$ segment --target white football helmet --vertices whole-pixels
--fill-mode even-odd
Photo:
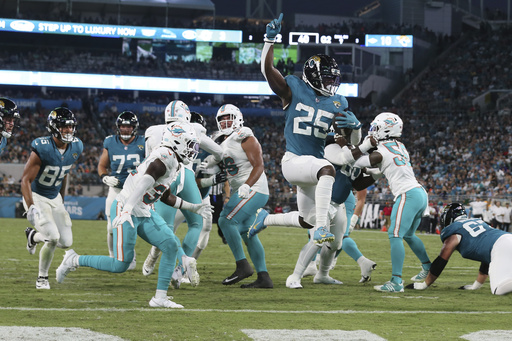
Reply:
[[[372,122],[368,134],[372,136],[376,139],[380,141],[385,140],[392,138],[397,138],[401,137],[403,128],[403,122],[399,116],[393,113],[389,112],[383,112],[376,116]]]
[[[190,122],[191,116],[190,110],[187,104],[180,100],[174,100],[168,104],[165,110],[165,123],[167,124],[178,121],[183,121]]]
[[[162,140],[161,145],[172,149],[179,157],[184,165],[187,165],[193,162],[199,153],[199,140],[193,126],[187,122],[173,122],[166,126]]]
[[[243,119],[243,115],[239,108],[231,104],[226,104],[221,106],[218,111],[216,117],[217,125],[220,132],[224,135],[230,135],[236,130],[242,127],[244,122]],[[229,116],[227,120],[223,116]],[[226,122],[223,124],[220,122]]]

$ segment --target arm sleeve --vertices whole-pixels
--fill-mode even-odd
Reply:
[[[204,134],[201,138],[200,147],[202,149],[213,155],[216,162],[217,163],[221,161],[222,159],[223,152],[222,147],[216,143],[209,137],[205,135]]]
[[[325,147],[324,153],[324,157],[330,162],[336,165],[341,165],[350,164],[355,161],[353,157],[350,149],[346,146],[342,148],[338,144],[334,143],[329,145]]]
[[[364,167],[368,168],[372,168],[370,160],[369,155],[363,155],[355,162],[354,167],[360,168],[364,168]]]
[[[351,143],[353,146],[357,146],[360,143],[362,135],[361,130],[362,129],[356,129],[352,131],[351,138]]]

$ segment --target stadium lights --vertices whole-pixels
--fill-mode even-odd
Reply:
[[[153,77],[97,74],[68,73],[52,72],[24,71],[0,70],[0,84],[8,85],[57,87],[126,90],[176,92],[233,95],[274,95],[266,81],[261,81],[197,79]],[[347,97],[358,97],[358,83],[341,83],[337,93]]]

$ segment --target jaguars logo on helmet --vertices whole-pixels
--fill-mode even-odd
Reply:
[[[77,121],[72,111],[67,108],[63,107],[58,107],[51,111],[48,117],[47,122],[47,129],[53,136],[59,140],[64,143],[70,143],[73,141],[75,132],[76,131]],[[61,133],[61,129],[68,126],[72,127],[71,132],[67,133]]]

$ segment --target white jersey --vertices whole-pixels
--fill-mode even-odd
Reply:
[[[410,156],[403,143],[396,140],[387,140],[379,143],[378,147],[378,151],[382,156],[382,161],[379,168],[388,181],[390,189],[395,198],[413,188],[417,187],[421,187],[415,176],[410,160]]]
[[[116,198],[118,202],[125,203],[138,185],[139,182],[146,172],[148,165],[156,159],[158,159],[162,161],[166,167],[166,171],[165,174],[156,180],[152,188],[146,192],[136,206],[132,209],[132,215],[139,217],[151,217],[150,210],[154,202],[158,200],[161,196],[170,186],[176,175],[180,165],[174,153],[168,147],[158,147],[136,168],[136,171],[131,173],[126,180],[122,190]]]
[[[228,181],[232,191],[237,191],[240,186],[246,182],[253,168],[246,154],[241,145],[242,141],[246,138],[254,135],[251,129],[247,127],[242,127],[242,128],[234,132],[222,142],[221,146],[223,150],[224,156],[223,156],[227,174]],[[269,194],[268,183],[265,172],[263,172],[258,180],[250,189],[263,194]]]

